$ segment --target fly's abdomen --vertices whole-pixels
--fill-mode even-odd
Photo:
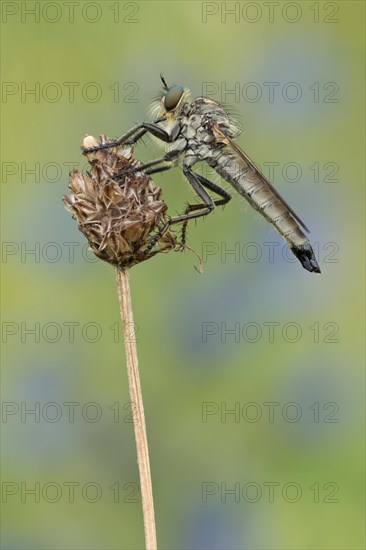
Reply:
[[[257,211],[278,230],[278,231],[286,240],[293,253],[300,261],[304,268],[312,272],[320,272],[320,269],[315,258],[314,253],[307,237],[301,229],[299,224],[284,201],[277,195],[275,190],[264,181],[245,161],[230,150],[227,149],[213,154],[207,161],[216,172],[233,186],[250,204]]]
[[[288,210],[276,196],[271,189],[266,186],[261,180],[252,182],[252,185],[244,195],[250,204],[266,218],[269,222],[273,224],[282,236],[288,241],[290,245],[294,245],[298,246],[306,243],[308,240],[306,236],[300,228],[296,220],[295,221]],[[244,187],[244,176],[241,176],[238,183],[240,187]]]

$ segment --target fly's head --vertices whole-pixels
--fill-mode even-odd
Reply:
[[[178,85],[168,86],[162,74],[160,75],[163,85],[163,90],[158,96],[154,98],[151,104],[151,113],[155,118],[167,121],[172,122],[178,118],[182,112],[183,109],[189,100],[190,94],[189,89]]]

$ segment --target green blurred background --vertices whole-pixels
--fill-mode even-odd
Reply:
[[[79,148],[84,133],[118,136],[138,121],[147,120],[146,107],[160,87],[159,72],[169,81],[190,87],[193,97],[206,93],[233,106],[245,128],[238,142],[268,176],[269,163],[275,163],[274,183],[310,227],[323,274],[316,277],[282,256],[283,242],[238,196],[225,208],[189,228],[189,245],[205,256],[202,276],[192,268],[198,262],[191,253],[162,255],[131,270],[131,281],[151,460],[159,547],[169,549],[364,549],[363,488],[363,287],[364,109],[364,2],[129,2],[2,2],[2,101],[3,375],[3,549],[140,549],[144,544],[134,438],[130,412],[123,344],[117,339],[119,316],[113,268],[87,254],[84,239],[62,203],[71,165],[81,168],[85,163]],[[155,177],[173,214],[192,196],[178,169]],[[154,142],[147,140],[134,150],[138,159],[152,159],[160,154]]]

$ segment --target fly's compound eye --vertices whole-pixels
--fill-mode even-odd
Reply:
[[[179,86],[172,86],[167,92],[165,95],[164,102],[164,106],[167,111],[169,111],[174,110],[177,106],[184,92],[183,87]]]

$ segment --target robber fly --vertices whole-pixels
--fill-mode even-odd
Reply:
[[[303,231],[310,232],[297,215],[245,153],[233,140],[240,131],[225,107],[219,103],[203,97],[199,97],[190,102],[190,90],[177,85],[168,86],[162,74],[163,91],[155,100],[155,113],[157,117],[153,123],[144,122],[136,125],[117,140],[106,142],[85,152],[121,145],[131,145],[135,143],[147,133],[168,144],[166,153],[163,157],[140,165],[136,170],[151,174],[167,170],[179,164],[186,178],[202,202],[198,204],[189,204],[182,215],[170,219],[150,244],[146,252],[149,252],[164,233],[173,224],[182,223],[182,248],[185,244],[187,223],[191,220],[209,214],[215,206],[227,204],[232,196],[218,185],[192,170],[195,163],[204,161],[248,201],[250,205],[275,227],[287,242],[289,247],[305,269],[311,272],[320,273],[320,269],[308,238]],[[221,198],[213,200],[207,191],[211,191]]]

